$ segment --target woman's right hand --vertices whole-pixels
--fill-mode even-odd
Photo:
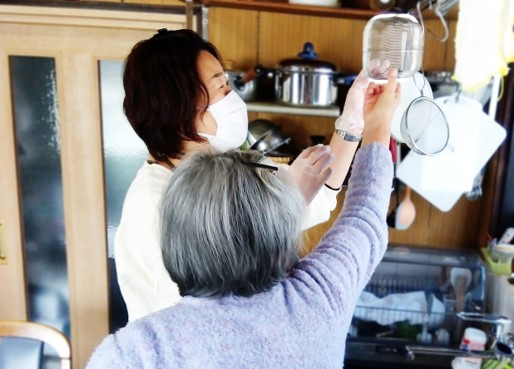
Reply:
[[[395,110],[400,102],[400,86],[397,81],[397,77],[398,73],[397,69],[390,69],[388,75],[388,82],[384,85],[377,85],[374,83],[370,83],[366,92],[364,102],[364,118],[365,124],[363,133],[362,146],[372,142],[380,142],[389,148],[391,123]]]

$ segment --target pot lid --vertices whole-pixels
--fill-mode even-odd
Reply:
[[[303,49],[298,55],[299,58],[293,58],[282,60],[279,65],[284,69],[296,71],[325,72],[332,72],[336,70],[335,65],[329,62],[317,59],[319,55],[314,51],[314,47],[311,42],[307,42],[303,45]]]

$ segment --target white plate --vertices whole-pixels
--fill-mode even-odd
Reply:
[[[404,113],[411,102],[415,99],[421,96],[421,88],[423,88],[423,96],[433,98],[433,95],[431,87],[427,79],[420,73],[416,72],[412,77],[397,79],[401,85],[401,100],[396,110],[392,120],[391,130],[391,134],[396,141],[404,143],[407,142],[402,138],[401,131],[401,121]]]

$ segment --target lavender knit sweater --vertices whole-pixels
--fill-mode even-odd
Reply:
[[[392,161],[388,148],[374,142],[360,149],[356,155],[342,213],[314,251],[298,263],[289,277],[268,291],[248,298],[229,296],[214,299],[185,297],[176,305],[134,321],[113,335],[107,336],[90,358],[87,369],[146,368],[189,368],[194,369],[221,368],[288,368],[332,368],[342,369],[346,336],[357,299],[383,255],[387,245],[387,226],[385,220],[390,197],[392,177]]]

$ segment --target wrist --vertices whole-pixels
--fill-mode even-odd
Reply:
[[[353,132],[344,130],[345,129],[340,129],[336,128],[335,131],[336,135],[338,135],[342,140],[350,142],[360,142],[362,139],[362,134],[360,133],[355,133],[355,129]]]
[[[362,116],[362,111],[360,115],[356,113],[354,114],[350,114],[344,111],[342,115],[338,117],[335,123],[335,129],[343,130],[353,135],[361,135],[363,130],[364,124],[364,120],[358,116]]]

